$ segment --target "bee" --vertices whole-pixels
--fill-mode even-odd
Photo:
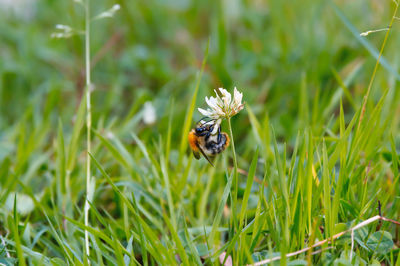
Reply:
[[[201,120],[197,123],[196,127],[189,132],[188,139],[190,146],[196,159],[200,159],[200,153],[204,156],[211,165],[214,166],[208,156],[212,157],[224,151],[229,145],[230,140],[227,133],[221,131],[220,126],[215,124],[215,120],[205,121]]]

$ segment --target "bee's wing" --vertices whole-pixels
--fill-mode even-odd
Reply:
[[[200,146],[200,145],[197,144],[198,149],[199,149],[202,154],[210,164],[214,167],[214,165],[213,164],[205,153]],[[197,156],[196,158],[198,159]]]

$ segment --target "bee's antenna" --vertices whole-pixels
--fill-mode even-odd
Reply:
[[[209,119],[209,117],[204,117],[200,119],[196,124],[200,123],[200,122],[204,120],[202,119],[207,119],[207,118],[210,120],[205,120],[205,122],[200,124],[202,125],[200,126],[204,126],[203,125],[212,121],[216,121],[216,119]]]
[[[199,121],[198,120],[196,124],[201,123],[199,122],[203,121],[203,119],[209,118],[207,117],[202,117]]]

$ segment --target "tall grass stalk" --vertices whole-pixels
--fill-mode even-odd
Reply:
[[[88,200],[89,200],[90,188],[91,162],[90,158],[91,148],[91,93],[91,87],[90,64],[90,0],[86,0],[85,9],[85,58],[86,80],[86,107],[87,111],[86,116],[87,138],[86,168],[86,197],[84,211],[84,222],[86,227],[89,226],[89,208],[90,208]],[[85,229],[85,250],[88,258],[90,253],[89,244],[89,236],[88,231],[89,230]]]
[[[389,25],[385,35],[385,37],[382,44],[379,55],[374,68],[366,93],[364,97],[362,105],[362,109],[360,119],[358,125],[357,130],[359,129],[363,119],[365,111],[366,106],[372,86],[380,61],[381,58],[390,32],[392,27],[393,23],[397,17],[396,16],[399,5],[397,1],[394,1],[395,5],[395,9]]]

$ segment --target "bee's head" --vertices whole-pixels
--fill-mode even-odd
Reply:
[[[195,133],[198,134],[200,134],[206,131],[207,130],[206,127],[196,127],[195,129]]]
[[[195,129],[194,128],[196,135],[199,135],[205,132],[210,131],[213,129],[214,121],[210,121],[204,122],[206,121],[201,120],[197,125]]]

